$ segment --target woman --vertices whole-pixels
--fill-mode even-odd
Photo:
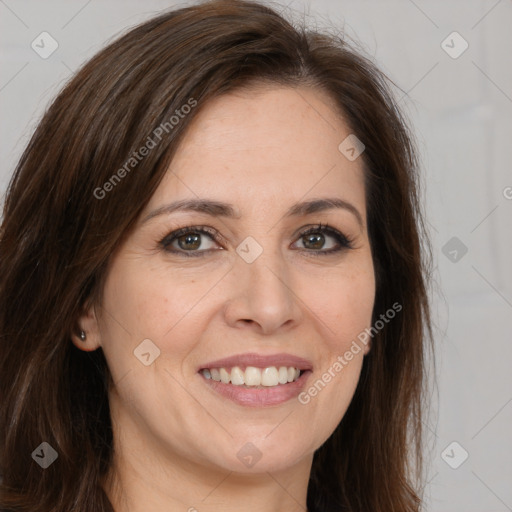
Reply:
[[[428,269],[421,247],[423,224],[418,198],[416,162],[413,143],[381,72],[339,38],[295,28],[273,9],[254,2],[218,0],[165,13],[129,31],[91,59],[64,88],[46,113],[18,164],[5,199],[0,247],[1,419],[1,511],[137,512],[150,510],[417,511],[421,505],[421,433],[425,356],[430,325],[426,288]]]

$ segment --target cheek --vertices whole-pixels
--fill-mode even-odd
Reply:
[[[109,276],[105,287],[104,298],[106,309],[109,305],[115,313],[115,319],[135,337],[145,336],[160,339],[182,319],[186,317],[205,293],[205,289],[208,285],[208,278],[197,280],[197,272],[193,275],[181,269],[177,270],[163,265],[155,266],[141,265],[137,258],[128,257],[119,261]]]
[[[113,363],[112,371],[120,373],[136,363],[133,352],[143,340],[149,339],[160,351],[160,363],[166,362],[166,366],[178,364],[192,348],[204,330],[205,316],[201,306],[218,278],[218,273],[204,271],[199,279],[197,269],[192,272],[185,269],[170,269],[168,265],[153,266],[140,264],[140,257],[130,255],[117,260],[109,275],[104,288],[103,313],[100,325],[102,342],[107,358]]]
[[[347,346],[366,328],[371,325],[372,315],[375,297],[375,282],[372,262],[369,260],[348,271],[330,273],[329,279],[322,281],[314,294],[309,293],[308,305],[324,325],[324,338],[328,344],[331,352],[345,351]]]
[[[322,349],[319,354],[321,363],[299,400],[306,408],[310,408],[310,416],[313,416],[317,430],[327,436],[335,429],[344,415],[352,399],[358,383],[365,353],[369,347],[358,338],[371,324],[375,293],[375,283],[371,259],[363,265],[357,265],[358,269],[348,272],[332,273],[331,278],[323,284],[311,298],[307,306],[313,309],[318,319],[317,325],[321,325]]]

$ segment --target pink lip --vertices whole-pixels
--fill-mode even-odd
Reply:
[[[302,372],[301,376],[294,382],[267,388],[253,388],[224,383],[211,379],[207,379],[200,373],[202,380],[214,391],[240,405],[256,407],[278,405],[287,401],[299,395],[313,369],[312,363],[306,359],[285,353],[266,355],[255,353],[245,353],[212,361],[198,367],[198,373],[203,369],[240,367],[244,371],[248,365],[258,368],[264,368],[274,366],[278,368],[282,366],[299,368]]]
[[[244,370],[248,366],[252,366],[258,368],[264,368],[274,366],[278,368],[281,366],[294,367],[303,370],[312,370],[313,367],[310,361],[287,353],[281,353],[269,355],[265,355],[254,353],[245,353],[209,362],[198,367],[197,372],[203,369],[222,368],[232,368],[237,366]]]
[[[211,379],[206,379],[201,373],[200,376],[205,383],[214,391],[238,404],[243,406],[258,407],[278,405],[297,397],[305,386],[307,380],[312,372],[309,370],[301,374],[297,381],[273,387],[266,388],[255,388],[253,389],[242,386],[227,384]],[[291,363],[290,366],[295,366]]]

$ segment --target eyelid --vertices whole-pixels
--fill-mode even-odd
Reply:
[[[339,254],[344,251],[354,249],[354,244],[353,246],[354,239],[331,225],[322,223],[318,223],[305,229],[301,229],[298,234],[299,239],[311,233],[315,233],[317,232],[325,234],[335,239],[340,246],[337,248],[325,250],[299,249],[302,252],[314,257],[318,257]]]
[[[227,243],[227,241],[216,229],[203,225],[187,225],[176,229],[167,234],[158,244],[160,248],[169,253],[183,255],[186,257],[199,257],[220,249],[210,249],[199,251],[188,251],[176,249],[167,249],[177,238],[189,233],[207,234],[215,243]],[[311,233],[323,233],[335,239],[339,243],[339,248],[325,250],[299,249],[298,250],[314,256],[326,255],[339,253],[344,250],[353,249],[353,238],[346,235],[341,231],[328,224],[318,223],[306,227],[302,227],[293,237],[299,239]],[[167,239],[170,242],[166,243]]]
[[[200,225],[189,225],[173,230],[167,234],[164,238],[160,240],[159,245],[160,246],[167,250],[165,247],[178,238],[186,234],[191,233],[208,234],[211,239],[217,243],[227,243],[227,240],[216,230],[208,226]],[[174,251],[170,250],[168,252],[186,253],[188,251],[178,250]],[[205,251],[194,251],[197,253],[205,253],[211,250]],[[165,243],[168,239],[170,240],[168,244]]]

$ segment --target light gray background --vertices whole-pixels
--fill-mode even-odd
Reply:
[[[292,9],[316,19],[319,27],[332,23],[362,43],[368,53],[408,96],[400,100],[416,129],[424,171],[427,210],[435,256],[437,287],[433,293],[436,328],[438,395],[433,416],[427,424],[431,440],[431,456],[425,510],[443,512],[512,512],[512,371],[512,241],[510,223],[512,216],[512,0],[427,1],[423,0],[380,1],[286,0]],[[177,3],[170,1],[42,1],[0,0],[1,74],[0,78],[1,134],[1,154],[0,191],[3,195],[14,166],[47,104],[76,69],[119,32]],[[60,46],[48,59],[42,59],[31,49],[31,43],[43,31],[49,32]],[[440,44],[455,30],[469,43],[469,48],[456,59],[449,56]],[[454,236],[469,250],[462,258],[449,245],[443,254],[443,247]],[[443,459],[442,453],[454,440],[469,454],[468,459],[456,469],[449,467],[460,461],[462,448],[450,446]],[[447,44],[460,49],[459,41],[448,39]]]

